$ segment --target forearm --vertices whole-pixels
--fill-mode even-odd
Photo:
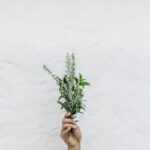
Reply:
[[[68,146],[68,150],[80,150],[80,144],[76,145],[71,147],[72,146]]]

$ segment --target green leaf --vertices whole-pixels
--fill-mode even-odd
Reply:
[[[64,97],[62,94],[59,98],[60,101],[61,98],[65,98]]]
[[[79,81],[80,80],[76,77],[74,78],[76,82],[77,84]]]
[[[85,110],[85,107],[81,106],[82,109]]]
[[[66,77],[66,74],[63,79],[63,81],[66,85],[67,82]]]
[[[86,82],[82,82],[78,85],[83,86],[89,86],[90,84],[91,83],[84,81]]]
[[[62,102],[58,101],[57,101],[61,106],[61,111],[64,107],[64,106]]]
[[[79,73],[79,79],[82,80],[83,78],[81,73]]]

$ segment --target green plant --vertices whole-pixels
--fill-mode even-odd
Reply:
[[[89,86],[91,84],[85,80],[87,79],[84,79],[81,73],[80,72],[78,78],[75,73],[75,57],[73,52],[70,56],[68,52],[66,55],[66,73],[62,79],[54,74],[53,73],[45,64],[43,67],[56,81],[58,86],[59,86],[60,96],[57,102],[61,105],[61,109],[65,109],[68,112],[70,112],[73,119],[76,118],[77,114],[79,113],[83,113],[82,110],[85,110],[84,100],[82,100],[82,99],[84,95],[84,91],[83,91],[85,86]]]

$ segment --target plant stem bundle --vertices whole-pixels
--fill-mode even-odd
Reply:
[[[57,101],[61,106],[61,109],[65,109],[66,111],[71,113],[71,116],[73,119],[76,118],[77,114],[79,113],[83,113],[82,110],[85,110],[84,100],[82,99],[84,95],[84,87],[90,85],[90,83],[86,81],[80,73],[78,77],[76,76],[75,63],[75,57],[73,52],[70,56],[68,52],[66,55],[66,73],[62,79],[54,74],[53,73],[45,64],[43,67],[51,76],[56,82],[59,87],[60,96],[59,97]]]

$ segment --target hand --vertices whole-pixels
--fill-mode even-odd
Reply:
[[[71,114],[70,113],[66,113],[62,121],[62,128],[60,134],[61,137],[68,146],[69,147],[80,147],[81,135],[80,129],[79,128],[75,121],[71,118]]]

